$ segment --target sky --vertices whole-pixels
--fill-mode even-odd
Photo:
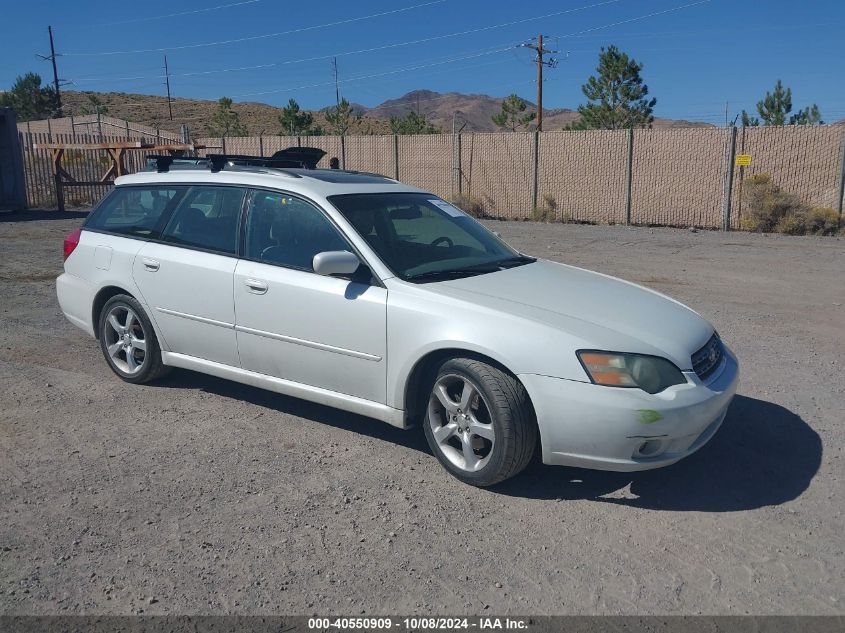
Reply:
[[[503,96],[512,93],[536,101],[534,53],[523,45],[542,33],[558,64],[545,70],[544,106],[573,109],[585,101],[580,87],[595,70],[600,48],[614,43],[644,66],[642,75],[656,101],[655,115],[724,125],[744,108],[750,111],[779,78],[792,89],[794,110],[816,102],[826,123],[845,118],[845,0],[835,0],[541,0],[529,3],[507,0],[379,0],[300,2],[277,0],[146,0],[142,2],[0,0],[0,89],[9,89],[17,76],[33,70],[51,81],[51,64],[37,56],[50,53],[46,26],[53,25],[60,76],[70,89],[165,95],[163,64],[167,54],[173,97],[213,99],[226,95],[239,102],[252,101],[281,105],[294,98],[306,109],[320,108],[335,103],[332,58],[336,55],[341,96],[368,107],[417,89]]]

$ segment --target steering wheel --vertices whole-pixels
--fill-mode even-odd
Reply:
[[[442,236],[437,238],[431,242],[431,246],[436,246],[442,243],[446,243],[449,248],[453,247],[454,243],[452,239],[446,236]]]

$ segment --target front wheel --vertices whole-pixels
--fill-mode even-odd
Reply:
[[[141,306],[132,296],[120,294],[108,300],[101,310],[99,322],[99,339],[103,354],[111,369],[124,381],[138,384],[152,381],[164,375],[170,369],[162,364],[161,351],[152,324]]]
[[[497,368],[475,359],[457,358],[446,361],[440,368],[432,385],[424,425],[425,434],[430,447],[443,466],[455,477],[468,484],[479,486],[489,486],[514,476],[526,467],[532,456],[537,442],[538,432],[532,409],[525,389],[517,379]]]

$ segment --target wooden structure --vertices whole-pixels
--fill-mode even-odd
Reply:
[[[142,141],[123,141],[100,143],[35,143],[35,149],[49,150],[51,154],[51,167],[55,186],[58,210],[63,212],[65,208],[64,187],[99,185],[108,185],[113,184],[115,178],[129,173],[126,168],[124,159],[127,152],[140,151],[148,153],[166,153],[176,156],[206,148],[202,145],[188,144],[158,144]],[[62,159],[66,150],[98,150],[107,152],[111,160],[108,168],[98,181],[82,181],[75,178],[62,167]]]

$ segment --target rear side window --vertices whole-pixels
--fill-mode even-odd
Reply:
[[[162,234],[162,240],[172,243],[227,254],[236,254],[237,240],[240,213],[246,191],[245,188],[214,186],[191,186],[181,199]]]
[[[150,186],[148,187],[117,187],[92,214],[85,224],[86,228],[133,237],[155,239],[159,237],[160,222],[165,214],[178,200],[186,188],[178,186]]]

